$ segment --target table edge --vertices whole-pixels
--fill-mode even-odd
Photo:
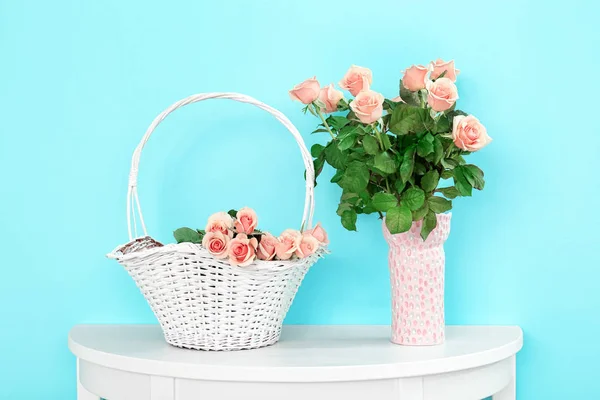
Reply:
[[[94,364],[114,369],[142,374],[186,379],[216,381],[277,383],[339,382],[407,378],[448,373],[481,367],[499,362],[515,355],[523,348],[523,330],[517,325],[456,325],[461,326],[515,328],[519,330],[518,338],[499,347],[480,352],[438,360],[429,360],[407,364],[377,364],[362,366],[293,367],[274,368],[217,366],[195,365],[164,361],[143,359],[108,353],[81,345],[71,338],[72,331],[78,326],[93,324],[76,325],[69,331],[68,346],[71,352],[78,358]],[[330,325],[286,325],[290,326],[332,326]],[[344,325],[348,326],[388,326],[386,325]],[[98,324],[102,325],[124,325],[122,324]],[[138,324],[149,326],[154,324]]]

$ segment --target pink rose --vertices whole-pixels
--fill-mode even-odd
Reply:
[[[204,236],[202,242],[202,246],[207,249],[210,254],[216,258],[222,259],[227,257],[227,249],[230,238],[226,235],[219,231],[212,232],[207,232]]]
[[[320,85],[315,76],[297,85],[291,90],[289,92],[291,99],[299,101],[304,104],[310,104],[318,98],[320,90]]]
[[[315,253],[319,247],[319,241],[312,235],[305,232],[301,237],[301,239],[297,249],[296,249],[295,253],[298,258],[305,258]]]
[[[244,233],[249,234],[253,233],[258,221],[257,216],[254,210],[248,207],[244,207],[237,212],[236,217],[235,224],[235,228],[238,233]]]
[[[210,216],[207,224],[205,230],[206,233],[213,232],[220,232],[232,239],[233,235],[233,218],[228,214],[224,212],[219,212]]]
[[[370,90],[366,90],[360,92],[350,104],[350,107],[362,123],[370,124],[382,117],[384,97],[379,93]]]
[[[455,145],[459,148],[467,151],[474,152],[479,150],[491,142],[492,140],[488,135],[486,129],[477,118],[471,115],[467,116],[459,115],[453,118],[453,129],[452,134]]]
[[[411,91],[417,91],[425,88],[426,86],[427,75],[431,68],[420,65],[413,65],[404,71],[404,75],[402,79],[402,83],[405,88]]]
[[[244,267],[250,265],[254,260],[256,256],[256,248],[258,244],[256,238],[248,239],[247,235],[243,234],[239,234],[229,242],[228,253],[230,265]]]
[[[333,83],[320,90],[318,100],[325,106],[321,108],[321,112],[329,113],[336,112],[338,104],[343,97],[343,93],[340,91],[334,88]]]
[[[428,103],[433,110],[438,112],[447,110],[452,107],[458,98],[458,93],[456,85],[448,78],[443,77],[436,80],[435,82],[431,81],[427,82],[428,97],[427,98]]]
[[[453,82],[457,81],[456,80],[457,76],[460,72],[456,67],[455,69],[454,60],[449,61],[445,62],[441,59],[438,58],[437,60],[431,63],[432,72],[430,76],[430,79],[434,80],[438,78],[446,70],[444,77],[449,79]]]
[[[372,82],[372,73],[370,69],[353,65],[352,65],[347,72],[341,81],[339,82],[339,86],[343,89],[348,90],[353,96],[357,96],[357,94],[363,90],[368,90]]]
[[[327,245],[329,244],[328,237],[326,232],[321,225],[320,221],[315,227],[310,230],[308,230],[304,233],[307,233],[311,235],[317,239],[320,245]]]
[[[268,233],[264,233],[262,236],[257,249],[257,258],[268,261],[274,259],[276,252],[276,248],[279,243],[278,239]]]
[[[276,246],[276,254],[278,259],[283,260],[288,260],[295,252],[300,244],[302,238],[302,234],[298,231],[290,229],[286,229],[279,237],[279,242]]]

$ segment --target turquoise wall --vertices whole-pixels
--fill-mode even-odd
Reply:
[[[451,236],[447,244],[447,322],[451,324],[519,324],[525,332],[525,346],[518,359],[519,400],[589,398],[596,387],[600,329],[598,283],[600,275],[598,198],[600,193],[597,165],[600,133],[597,115],[600,61],[597,54],[599,5],[592,1],[385,1],[152,1],[0,0],[0,111],[0,245],[2,252],[0,287],[0,399],[75,399],[74,359],[65,346],[69,328],[78,323],[144,323],[156,321],[135,286],[119,265],[103,256],[126,239],[125,200],[130,153],[155,115],[174,101],[198,91],[236,91],[249,94],[285,112],[312,143],[326,141],[324,136],[309,136],[317,121],[301,114],[299,105],[288,100],[287,89],[313,74],[324,84],[338,81],[351,63],[370,67],[374,74],[373,88],[393,98],[402,68],[436,58],[455,58],[459,69],[460,107],[479,117],[495,141],[470,159],[486,170],[487,190],[455,202]],[[262,226],[276,232],[299,223],[303,204],[303,165],[294,141],[272,117],[247,105],[214,101],[191,106],[168,119],[148,144],[141,163],[140,195],[151,234],[169,242],[171,230],[183,225],[201,226],[210,212],[248,205],[258,210]],[[324,181],[316,188],[317,217],[330,232],[332,254],[310,271],[290,312],[287,323],[383,324],[390,323],[390,301],[385,242],[375,217],[360,217],[358,233],[344,232],[335,213],[340,189]]]

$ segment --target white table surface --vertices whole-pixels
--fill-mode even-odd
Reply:
[[[381,389],[380,399],[478,399],[494,394],[496,399],[515,399],[515,356],[522,346],[522,330],[514,326],[448,326],[446,333],[446,343],[440,346],[422,347],[399,346],[389,342],[390,326],[285,326],[280,342],[270,347],[253,350],[229,352],[209,352],[179,349],[168,345],[163,339],[161,329],[155,325],[77,325],[70,331],[69,347],[79,360],[80,399],[97,399],[101,396],[113,400],[160,399],[170,400],[205,399],[193,393],[194,388],[206,393],[212,389],[210,400],[228,399],[241,394],[245,400],[278,398],[277,384],[297,388],[308,396],[329,390],[348,399],[360,398],[360,388],[375,395]],[[147,377],[148,390],[142,390],[133,376]],[[240,389],[226,390],[219,388],[219,381],[229,389],[236,386]],[[152,395],[152,386],[165,396]],[[122,381],[114,371],[126,373]],[[254,398],[251,388],[260,389]],[[300,398],[287,395],[287,399],[306,398],[304,394]],[[395,392],[405,397],[395,397]],[[273,397],[268,396],[273,389]]]

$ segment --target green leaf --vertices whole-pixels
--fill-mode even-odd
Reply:
[[[344,176],[340,179],[339,185],[343,188],[351,192],[359,192],[363,190],[367,187],[369,181],[370,173],[366,165],[359,161],[354,161],[349,164],[344,173]]]
[[[421,236],[424,241],[426,240],[429,235],[435,228],[437,224],[437,218],[435,213],[431,211],[429,211],[425,216],[423,220],[421,231]]]
[[[366,204],[371,201],[371,197],[368,191],[366,190],[359,193],[358,194],[361,200]]]
[[[398,103],[388,99],[384,99],[384,101],[383,106],[384,110],[392,110],[396,107]]]
[[[399,87],[399,94],[403,101],[409,105],[418,106],[420,107],[420,100],[418,96],[418,92],[412,92],[403,86],[402,80],[400,80]]]
[[[356,205],[358,202],[360,198],[358,194],[357,193],[349,192],[345,192],[345,190],[342,194],[340,201],[343,202],[348,203],[352,205]]]
[[[453,109],[451,110],[446,111],[446,114],[452,121],[454,117],[460,115],[465,116],[469,115],[468,114],[460,110]]]
[[[474,177],[472,174],[468,169],[464,168],[461,167],[461,173],[463,174],[470,186],[474,187],[475,181]]]
[[[452,207],[452,201],[446,199],[441,197],[435,196],[431,196],[433,197],[428,198],[429,209],[434,212],[437,213],[443,213],[450,210]]]
[[[315,158],[319,157],[324,149],[326,148],[320,144],[314,144],[311,148],[311,155]]]
[[[414,167],[415,146],[409,146],[406,150],[403,156],[403,160],[400,168],[400,172],[401,178],[403,182],[407,182],[412,175]]]
[[[227,212],[232,218],[237,218],[237,211],[238,210],[232,209]]]
[[[338,141],[338,146],[340,150],[344,151],[349,149],[353,147],[355,143],[357,138],[357,134],[351,134]]]
[[[452,117],[450,117],[446,115],[442,115],[435,124],[435,128],[434,129],[436,133],[443,133],[447,132],[451,129],[451,125]]]
[[[427,171],[427,170],[426,166],[422,163],[418,161],[415,161],[413,172],[414,174],[419,175],[424,175]]]
[[[351,204],[347,203],[340,203],[338,206],[337,210],[337,214],[338,216],[342,216],[343,212],[350,210],[353,210],[353,206]]]
[[[453,177],[453,173],[452,170],[444,170],[443,172],[442,170],[441,177],[443,179],[449,179]]]
[[[464,167],[460,166],[455,168],[453,172],[454,180],[454,185],[462,196],[472,196],[472,187],[465,176],[463,171]]]
[[[326,119],[327,124],[333,129],[336,130],[340,130],[350,122],[348,118],[340,116],[332,116],[334,115],[330,116]]]
[[[341,222],[344,228],[350,231],[356,231],[357,229],[356,230],[357,213],[353,210],[346,210],[342,212],[341,217]]]
[[[437,189],[438,192],[442,193],[445,197],[449,199],[453,199],[461,195],[457,188],[453,186],[452,186],[450,187],[449,187]]]
[[[374,158],[374,162],[373,167],[384,174],[391,174],[395,172],[397,168],[397,164],[395,159],[391,157],[388,152],[378,153]]]
[[[432,192],[437,187],[440,178],[439,173],[437,170],[432,170],[428,172],[421,178],[421,185],[422,189],[426,192]]]
[[[357,133],[361,136],[363,136],[367,134],[372,133],[372,125],[357,125]]]
[[[363,144],[363,146],[366,152],[371,155],[375,155],[377,154],[379,150],[379,146],[377,141],[376,138],[370,135],[365,135],[362,140]]]
[[[463,196],[467,197],[472,196],[472,188],[468,183],[458,182],[455,179],[455,185],[461,196]]]
[[[366,205],[362,210],[363,213],[366,214],[371,214],[376,212],[375,208],[371,205]]]
[[[463,170],[465,173],[465,175],[471,184],[475,189],[481,190],[485,187],[484,173],[481,169],[474,165],[468,164],[469,165],[464,165]],[[467,174],[468,171],[468,176]]]
[[[396,207],[398,204],[397,198],[393,195],[388,193],[379,192],[374,195],[372,201],[373,206],[377,211],[386,212],[391,208]]]
[[[386,214],[385,221],[387,227],[391,234],[395,234],[405,232],[411,228],[412,224],[412,214],[408,207],[400,206],[389,209]]]
[[[341,140],[349,136],[357,134],[359,130],[359,126],[357,125],[347,125],[342,128],[337,136],[337,140]]]
[[[389,131],[398,135],[405,135],[411,132],[421,131],[424,127],[423,121],[427,118],[427,110],[417,107],[411,106],[407,104],[400,104],[393,110],[389,125]]]
[[[381,136],[382,143],[383,147],[383,150],[386,151],[392,146],[390,140],[390,136],[385,133],[384,132]]]
[[[411,187],[404,192],[401,196],[401,203],[412,211],[414,211],[422,207],[425,200],[425,194],[421,188],[415,187]]]
[[[342,97],[338,103],[337,107],[337,111],[345,111],[349,109],[349,107],[348,102],[344,99]]]
[[[397,193],[400,194],[404,189],[406,185],[406,183],[401,180],[395,180],[394,185],[395,188]]]
[[[444,152],[443,145],[440,139],[436,136],[434,139],[433,144],[433,149],[434,147],[432,161],[434,164],[438,164],[442,158]]]
[[[442,158],[441,161],[442,166],[447,169],[452,169],[458,166],[459,165],[458,161],[455,160],[450,158]]]
[[[427,202],[424,202],[422,207],[412,212],[413,220],[414,221],[418,221],[423,219],[429,210],[429,206]]]
[[[312,134],[317,133],[326,132],[330,132],[325,128],[319,128],[315,130],[312,133]]]
[[[434,151],[434,147],[433,143],[430,143],[422,139],[423,140],[420,140],[417,146],[417,152],[421,157],[425,157],[430,154]]]
[[[344,169],[346,165],[347,161],[347,155],[340,150],[336,144],[332,140],[326,147],[324,151],[326,160],[333,168],[338,169]]]
[[[385,126],[387,127],[391,118],[391,113],[394,107],[388,110],[387,111],[389,112],[384,115],[383,115],[381,119],[383,126]]]
[[[315,187],[316,185],[316,180],[318,176],[319,176],[323,169],[325,161],[323,157],[316,158],[313,162],[315,177]]]
[[[333,177],[331,178],[330,182],[333,183],[337,183],[341,180],[342,176],[343,178],[344,170],[337,170]]]
[[[185,227],[183,227],[174,231],[173,233],[175,240],[179,243],[185,242],[196,243],[196,244],[201,243],[202,239],[202,235],[197,231],[193,229]]]
[[[362,148],[353,148],[349,154],[347,158],[347,162],[357,161],[365,162],[372,159],[371,158],[371,157],[367,155],[366,154]]]

